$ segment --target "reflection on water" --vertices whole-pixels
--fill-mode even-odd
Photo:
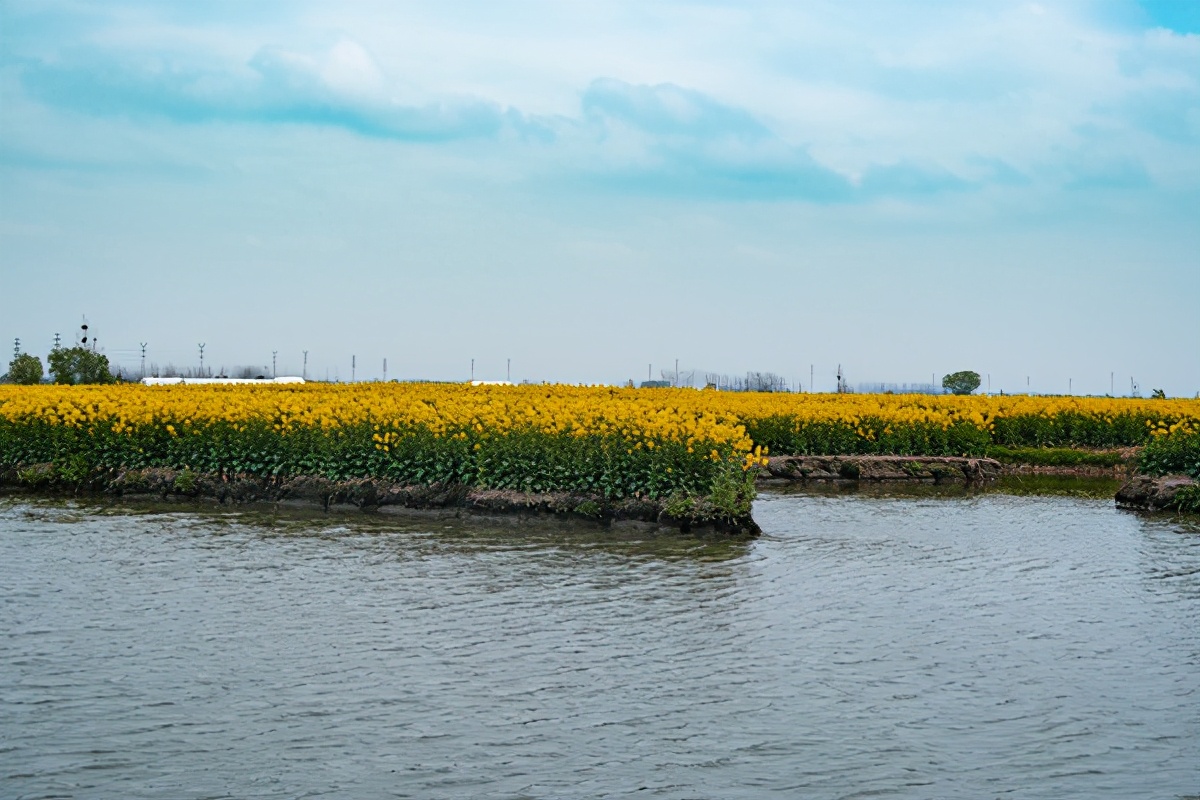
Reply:
[[[0,501],[0,781],[5,797],[731,797],[1102,797],[1182,797],[1200,785],[1200,537],[1195,522],[1117,512],[1109,499],[944,488],[846,493],[828,486],[820,491],[763,493],[754,512],[766,534],[752,544],[550,525],[466,526],[453,519],[408,520],[368,515],[307,515]]]
[[[23,500],[19,511],[24,517],[66,523],[94,518],[110,518],[126,521],[141,518],[156,526],[167,524],[185,529],[198,528],[206,536],[230,536],[250,530],[263,539],[271,536],[377,542],[379,536],[402,536],[405,548],[469,552],[492,550],[538,550],[561,546],[584,552],[592,550],[627,556],[706,561],[720,561],[746,555],[748,542],[687,534],[672,530],[634,524],[608,527],[587,520],[543,518],[461,518],[451,513],[428,515],[364,513],[355,509],[332,513],[311,510],[281,509],[270,506],[224,509],[207,506],[191,506],[182,511],[179,503],[158,503],[142,501],[101,503]]]

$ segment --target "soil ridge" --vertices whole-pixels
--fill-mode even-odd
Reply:
[[[666,498],[636,497],[610,501],[601,495],[577,492],[538,492],[470,487],[460,484],[407,485],[371,478],[333,480],[319,475],[271,478],[242,474],[226,476],[166,468],[122,469],[74,481],[65,479],[51,462],[0,474],[0,486],[54,493],[99,494],[131,499],[204,502],[233,505],[266,503],[284,507],[393,513],[441,511],[459,517],[551,518],[591,523],[604,527],[627,525],[672,529],[691,534],[752,538],[762,532],[749,513],[731,518],[703,503],[695,503],[683,514]]]

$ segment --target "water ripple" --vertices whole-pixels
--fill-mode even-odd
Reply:
[[[1174,797],[1197,793],[1200,776],[1200,532],[1190,524],[1118,513],[1109,501],[1077,497],[773,494],[760,498],[755,514],[768,534],[751,545],[537,527],[482,529],[441,520],[417,524],[375,518],[160,511],[54,503],[0,501],[0,795],[15,797],[562,797],[876,797]]]

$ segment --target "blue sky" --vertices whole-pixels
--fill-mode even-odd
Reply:
[[[306,349],[310,375],[348,378],[353,354],[359,378],[389,377],[456,378],[503,378],[510,358],[513,379],[617,383],[675,367],[715,372],[772,371],[828,391],[840,362],[851,381],[917,382],[965,368],[990,376],[992,390],[1093,393],[1139,385],[1192,397],[1200,387],[1200,2],[1176,2],[539,2],[506,3],[122,2],[0,0],[0,336],[44,357],[57,331],[69,337],[85,313],[110,359],[135,370],[142,341],[152,362],[194,367],[202,341],[208,366],[266,365],[277,350],[280,372],[298,373]]]

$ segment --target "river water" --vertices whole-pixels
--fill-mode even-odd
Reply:
[[[1200,794],[1200,528],[1195,523],[1119,512],[1107,498],[960,494],[779,493],[762,494],[754,510],[765,536],[747,545],[541,526],[462,526],[454,521],[189,510],[0,499],[0,796],[8,798],[588,798],[617,797],[1180,798]]]

